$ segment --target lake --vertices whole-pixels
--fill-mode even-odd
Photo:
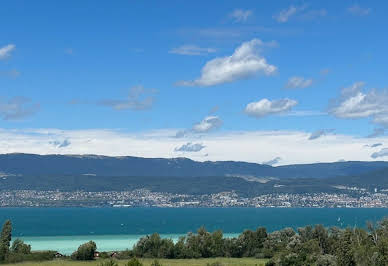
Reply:
[[[171,238],[175,240],[180,236],[204,226],[210,231],[221,229],[227,237],[234,237],[246,229],[255,229],[260,226],[266,227],[268,231],[273,231],[288,227],[296,228],[311,224],[322,224],[326,226],[350,227],[357,226],[364,227],[367,221],[375,222],[388,215],[388,209],[372,208],[272,208],[0,208],[0,222],[11,219],[13,226],[13,239],[20,237],[31,245],[33,250],[54,249],[66,254],[73,252],[80,244],[90,240],[95,240],[100,251],[109,250],[123,250],[132,247],[140,237],[157,231],[164,237]]]

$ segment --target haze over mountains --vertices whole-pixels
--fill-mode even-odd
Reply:
[[[202,194],[233,190],[243,194],[253,195],[265,193],[282,192],[291,192],[296,193],[329,191],[336,190],[338,186],[357,186],[372,190],[375,188],[386,189],[388,181],[388,162],[343,162],[290,165],[275,167],[260,164],[230,161],[210,162],[199,162],[184,158],[165,159],[157,158],[123,157],[112,157],[93,155],[48,155],[20,154],[0,154],[0,190],[32,189],[37,190],[65,190],[69,191],[78,190],[96,191],[127,190],[145,188],[156,191]]]

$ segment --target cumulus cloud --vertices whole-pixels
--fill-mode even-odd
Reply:
[[[268,115],[285,113],[286,112],[292,110],[290,109],[296,105],[297,105],[297,101],[290,99],[287,98],[283,99],[275,100],[272,101],[265,98],[257,102],[253,102],[246,105],[245,112],[246,114],[253,117],[260,118]]]
[[[4,120],[22,120],[36,113],[39,109],[39,104],[32,103],[30,99],[23,97],[16,97],[12,98],[8,99],[10,100],[2,99],[0,97],[0,117]]]
[[[174,150],[174,151],[179,152],[198,152],[207,147],[202,144],[198,143],[194,143],[188,142],[188,143],[181,145],[183,146],[177,147]]]
[[[312,132],[308,139],[309,140],[314,140],[326,135],[333,132],[335,130],[331,129],[319,129],[321,130],[317,130],[313,132]]]
[[[107,99],[99,102],[100,105],[111,107],[117,110],[127,110],[125,109],[134,110],[146,110],[152,108],[155,100],[154,93],[155,95],[155,90],[150,90],[146,89],[142,86],[136,86],[131,88],[129,94],[127,98],[122,100],[116,99]]]
[[[373,122],[388,128],[388,90],[380,90],[373,89],[367,92],[364,91],[365,83],[363,82],[357,82],[350,87],[342,89],[341,94],[337,99],[332,100],[329,112],[333,115],[339,118],[352,119],[371,117]]]
[[[218,116],[208,116],[203,119],[203,120],[199,122],[194,124],[192,128],[187,130],[179,131],[175,134],[175,137],[178,138],[184,137],[190,134],[207,133],[218,129],[222,126],[223,122]]]
[[[235,9],[230,15],[231,18],[236,22],[244,22],[248,20],[248,18],[252,16],[253,14],[254,13],[250,10],[239,9]]]
[[[289,79],[284,87],[293,89],[297,88],[305,88],[310,87],[313,83],[313,79],[310,79],[298,76],[296,76],[289,78]]]
[[[352,6],[348,8],[347,7],[347,11],[351,14],[357,16],[366,16],[370,14],[372,10],[370,9],[372,8],[364,8],[360,6],[357,4],[356,4]]]
[[[273,159],[268,161],[263,162],[262,164],[268,165],[272,165],[271,166],[279,163],[282,159],[281,157],[277,157]]]
[[[378,152],[373,153],[371,156],[371,157],[375,159],[377,158],[384,157],[388,156],[388,148],[384,148],[382,149]]]
[[[216,51],[216,49],[212,48],[205,48],[194,45],[182,45],[182,46],[174,48],[169,51],[169,53],[183,55],[189,55],[193,56],[204,55],[211,53],[215,53]]]
[[[15,50],[16,46],[14,44],[10,44],[5,46],[4,46],[0,48],[0,60],[6,59],[7,58],[11,56],[11,52]]]
[[[66,139],[62,141],[55,140],[57,141],[50,141],[49,143],[56,147],[61,148],[67,147],[71,145],[71,142],[67,139]]]
[[[231,56],[221,57],[213,59],[207,62],[201,71],[201,75],[198,79],[191,81],[182,81],[177,83],[178,85],[187,86],[212,86],[225,83],[234,82],[234,81],[249,78],[261,74],[267,75],[267,76],[275,74],[277,70],[276,66],[268,64],[266,59],[259,53],[261,47],[265,46],[267,44],[258,39],[254,39],[250,41],[242,43],[234,52]]]

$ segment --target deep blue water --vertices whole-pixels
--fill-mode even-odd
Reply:
[[[14,229],[13,236],[64,236],[87,235],[131,235],[146,234],[157,232],[163,234],[183,234],[190,231],[194,231],[203,225],[210,231],[220,229],[227,233],[239,233],[246,229],[254,229],[260,226],[265,226],[269,232],[287,227],[295,228],[311,224],[322,224],[326,226],[337,226],[341,227],[354,226],[365,226],[366,221],[376,221],[388,215],[388,209],[365,209],[341,208],[335,209],[315,208],[206,208],[0,208],[0,224],[7,219],[12,219]]]

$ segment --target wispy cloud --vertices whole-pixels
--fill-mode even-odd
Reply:
[[[289,79],[284,87],[292,89],[301,88],[306,88],[312,86],[313,82],[313,79],[301,77],[299,76],[294,76],[290,78]]]
[[[371,138],[373,138],[378,137],[384,135],[386,130],[383,128],[374,128],[373,132],[366,137]]]
[[[0,48],[0,60],[6,59],[7,58],[11,56],[11,52],[15,50],[16,48],[17,47],[13,44],[10,44]]]
[[[185,55],[189,55],[193,56],[197,55],[205,55],[211,53],[215,53],[216,51],[216,49],[212,48],[205,48],[194,45],[182,45],[182,46],[175,48],[171,49],[169,52],[169,53],[174,54]]]
[[[237,80],[245,79],[259,74],[270,75],[275,74],[277,70],[276,66],[268,64],[266,59],[259,54],[260,48],[266,45],[265,43],[258,39],[254,39],[250,41],[245,42],[238,47],[231,56],[222,57],[216,58],[207,62],[201,71],[201,75],[198,79],[191,81],[182,81],[177,83],[178,85],[187,86],[212,86],[236,81]]]
[[[231,18],[236,22],[246,22],[253,14],[254,13],[250,10],[239,9],[235,9],[230,15]]]
[[[178,152],[198,152],[207,147],[200,143],[194,143],[188,142],[188,143],[181,145],[183,146],[177,147],[173,150],[175,151]]]
[[[333,132],[335,130],[333,129],[319,129],[321,130],[317,130],[313,132],[312,132],[308,139],[309,140],[314,140],[322,137]]]
[[[257,118],[261,118],[270,115],[275,114],[279,114],[284,113],[291,110],[298,102],[294,100],[286,98],[285,99],[273,100],[272,101],[265,98],[257,102],[253,102],[246,105],[245,112],[246,114]]]
[[[348,8],[347,7],[347,12],[348,12],[353,15],[358,16],[366,16],[370,14],[372,10],[371,8],[366,8],[362,7],[357,4],[356,4],[352,6]]]
[[[363,146],[366,147],[374,148],[384,145],[381,143],[376,143],[372,144],[367,144]]]
[[[223,121],[217,116],[207,116],[201,121],[193,125],[192,128],[181,131],[178,131],[175,135],[176,138],[179,138],[184,137],[190,134],[196,134],[207,133],[218,129],[223,125]]]
[[[327,11],[326,9],[308,10],[308,5],[296,6],[292,5],[287,8],[282,10],[277,14],[276,13],[273,17],[277,22],[282,23],[288,22],[292,17],[297,17],[303,20],[310,20],[325,16],[327,15]]]
[[[32,103],[30,99],[23,97],[15,97],[7,100],[5,99],[1,99],[0,97],[0,117],[4,120],[8,120],[13,121],[18,120],[22,120],[36,113],[39,109],[39,104]]]
[[[12,69],[14,70],[4,71],[0,71],[0,77],[6,77],[14,79],[20,76],[21,73],[19,71]]]
[[[71,144],[70,140],[66,139],[62,141],[55,140],[57,141],[50,141],[49,143],[58,148],[62,148],[70,146]]]
[[[388,148],[384,148],[382,149],[378,152],[373,153],[371,156],[371,157],[375,159],[377,158],[384,157],[388,156]]]
[[[155,96],[154,95],[156,91],[152,89],[146,89],[142,86],[136,86],[131,88],[128,97],[125,99],[120,100],[118,99],[108,99],[100,101],[99,104],[106,106],[111,107],[117,110],[127,110],[125,109],[134,110],[146,110],[152,108],[155,100]]]
[[[363,82],[358,82],[347,88],[343,88],[341,91],[341,95],[336,99],[332,100],[329,112],[333,115],[339,118],[352,119],[371,117],[373,122],[388,128],[388,90],[379,90],[373,89],[367,92],[364,91],[365,83]]]

